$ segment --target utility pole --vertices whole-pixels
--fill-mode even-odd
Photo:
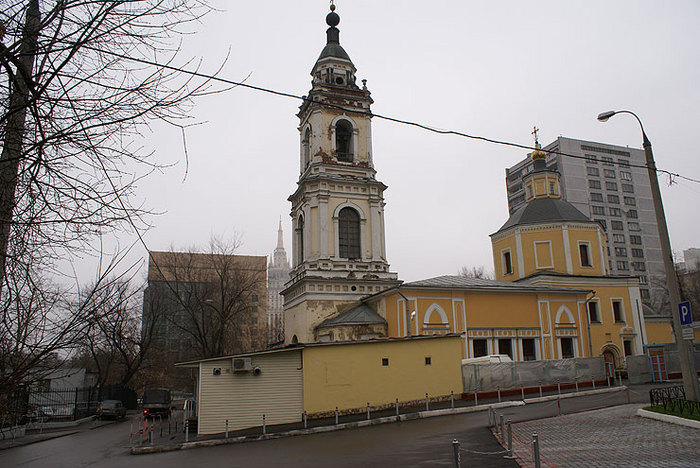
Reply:
[[[653,155],[651,143],[646,135],[641,121],[637,115],[630,111],[624,110],[620,111],[610,111],[599,114],[598,120],[605,122],[614,114],[626,113],[636,117],[642,132],[647,171],[650,182],[653,201],[664,263],[666,280],[668,286],[674,337],[679,355],[686,400],[699,402],[698,378],[694,363],[694,358],[689,346],[683,338],[678,305],[681,301],[679,284],[674,265],[669,235],[657,176],[656,167]]]

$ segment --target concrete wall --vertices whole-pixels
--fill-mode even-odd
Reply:
[[[484,364],[466,364],[462,366],[464,392],[470,393],[476,391],[495,391],[499,387],[503,389],[538,386],[540,382],[544,385],[555,385],[558,379],[561,383],[574,382],[577,378],[579,382],[605,379],[604,362],[602,356],[592,358],[580,358],[556,360]]]
[[[451,391],[459,393],[461,389],[460,361],[461,357],[460,336],[413,339],[396,341],[362,342],[304,347],[303,359],[304,377],[304,409],[310,413],[332,412],[336,406],[340,409],[363,408],[368,402],[372,406],[376,406],[393,403],[397,397],[401,401],[423,399],[427,393],[432,397],[449,395]],[[430,357],[430,364],[426,365],[426,357]],[[388,359],[388,365],[383,365],[383,359]]]

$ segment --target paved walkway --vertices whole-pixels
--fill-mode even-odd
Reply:
[[[542,467],[700,467],[700,430],[694,429],[635,416],[637,409],[645,405],[632,404],[617,407],[513,424],[514,450],[522,466],[534,466],[531,445],[533,431],[538,433]]]

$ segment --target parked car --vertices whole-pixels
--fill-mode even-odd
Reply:
[[[493,355],[487,355],[474,358],[462,359],[462,364],[481,364],[500,363],[513,362],[509,355],[503,354],[495,354]]]
[[[97,415],[99,419],[104,419],[107,417],[117,419],[124,418],[126,415],[126,409],[122,402],[118,400],[103,400],[98,406],[97,411]]]

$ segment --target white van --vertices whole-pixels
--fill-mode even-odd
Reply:
[[[508,355],[504,354],[495,354],[493,355],[486,355],[474,358],[464,359],[461,361],[462,365],[467,364],[480,364],[501,363],[512,362],[512,359]]]

